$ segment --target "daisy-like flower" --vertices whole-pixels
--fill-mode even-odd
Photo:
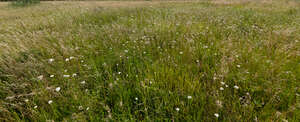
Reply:
[[[51,63],[55,60],[52,58],[48,60],[49,62],[50,63]]]
[[[74,73],[73,72],[72,77],[76,77],[77,75],[78,74]]]
[[[225,85],[225,82],[219,82],[223,85]]]
[[[236,84],[234,87],[235,89],[239,89],[239,88]]]
[[[242,66],[238,65],[236,66],[239,68]]]
[[[54,90],[57,92],[58,92],[62,89],[59,87],[58,87]]]
[[[30,100],[26,99],[23,101],[27,102]]]
[[[71,60],[75,58],[76,57],[71,56],[69,59]]]
[[[135,99],[136,100],[138,100],[137,96]]]
[[[81,106],[79,106],[78,109],[81,110],[84,108]]]
[[[71,76],[69,75],[63,75],[63,77],[68,78]]]
[[[50,100],[49,99],[48,104],[52,104],[53,102],[54,101]]]
[[[192,96],[187,96],[188,99],[192,99]]]
[[[35,110],[38,106],[34,106]]]
[[[177,107],[177,108],[174,109],[177,111],[179,111],[181,109]]]
[[[54,76],[55,75],[50,75],[50,78],[53,78]]]
[[[222,87],[220,87],[220,90],[223,91],[225,89]]]
[[[84,84],[87,82],[83,81],[79,83]]]
[[[218,115],[220,114],[216,113],[213,115],[218,118],[220,116]]]
[[[66,58],[65,61],[67,62],[71,59],[68,58]]]
[[[228,87],[228,85],[225,85],[225,87]]]
[[[89,107],[87,107],[86,109],[88,112],[89,108]]]

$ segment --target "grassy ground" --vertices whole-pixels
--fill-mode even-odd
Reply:
[[[300,115],[299,87],[300,79],[300,3],[292,0],[238,1],[222,1],[218,0],[207,2],[148,2],[42,2],[41,4],[28,7],[13,7],[0,2],[0,121],[7,121],[17,120],[26,121],[33,120],[40,121],[112,121],[142,121],[174,121],[192,120],[208,121],[300,121]]]

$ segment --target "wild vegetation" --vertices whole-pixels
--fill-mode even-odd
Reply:
[[[157,1],[147,2],[98,2],[94,1],[84,2],[42,2],[38,5],[19,8],[12,7],[5,3],[0,3],[0,121],[131,121],[296,121],[300,120],[299,86],[300,74],[300,2],[291,0],[253,1],[218,1],[161,2]]]

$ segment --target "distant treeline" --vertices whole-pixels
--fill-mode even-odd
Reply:
[[[41,1],[151,1],[149,0],[38,0]],[[18,0],[0,0],[0,2],[13,1],[20,1]],[[23,0],[21,1],[25,1],[27,0]]]
[[[41,1],[113,1],[111,0],[38,0]],[[11,1],[19,1],[21,0],[0,0],[0,2]],[[144,1],[142,0],[128,0],[131,1]],[[123,1],[121,0],[114,0],[117,1]],[[27,0],[23,0],[21,1],[26,1]],[[124,0],[124,1],[125,1],[126,0]],[[145,0],[145,1],[146,1],[147,0]]]
[[[80,1],[78,0],[38,0],[41,1]],[[0,0],[0,2],[11,1],[20,1],[18,0]]]

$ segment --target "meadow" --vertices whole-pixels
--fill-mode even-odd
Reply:
[[[300,122],[300,1],[294,0],[217,0],[209,1],[78,1],[68,2],[64,1],[46,2],[26,7],[15,7],[6,2],[0,2],[0,121],[147,121],[200,121],[207,122],[222,121],[229,122],[242,121],[246,122],[257,121]]]

